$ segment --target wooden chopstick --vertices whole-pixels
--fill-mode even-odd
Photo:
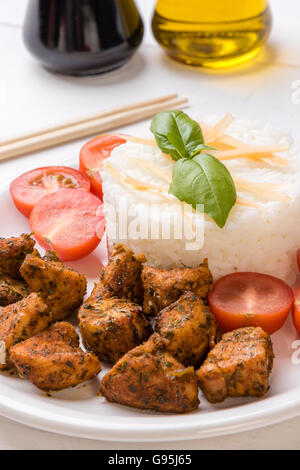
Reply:
[[[110,130],[152,117],[158,112],[165,110],[183,107],[189,102],[186,98],[177,98],[177,95],[171,95],[166,99],[162,98],[133,105],[106,112],[101,115],[94,116],[58,126],[42,131],[13,139],[1,143],[0,148],[0,161],[35,152],[58,145],[101,133]]]
[[[162,96],[151,100],[143,101],[124,106],[110,110],[107,110],[100,113],[95,113],[78,119],[72,120],[44,129],[40,129],[34,132],[26,134],[13,137],[4,141],[0,141],[0,147],[6,145],[22,140],[28,139],[40,135],[45,134],[68,127],[87,122],[108,116],[112,116],[123,112],[135,109],[144,108],[145,106],[157,104],[173,100],[178,98],[178,93]]]

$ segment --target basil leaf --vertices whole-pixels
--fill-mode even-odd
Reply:
[[[169,191],[181,201],[188,203],[196,209],[197,204],[204,204],[204,212],[211,216],[218,226],[222,228],[225,224],[231,209],[236,204],[236,191],[234,183],[230,174],[226,167],[218,160],[214,157],[208,154],[200,154],[191,159],[184,158],[177,161],[173,168],[173,176]]]
[[[199,124],[182,111],[178,110],[172,111],[164,111],[156,114],[151,123],[151,130],[155,137],[157,143],[160,149],[171,156],[176,161],[182,158],[191,158],[204,149],[209,149],[210,147],[205,146],[201,129]]]

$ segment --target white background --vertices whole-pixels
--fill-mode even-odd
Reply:
[[[300,116],[300,106],[292,103],[292,83],[300,78],[300,0],[271,0],[274,16],[274,27],[266,50],[253,64],[224,74],[199,72],[171,62],[155,44],[149,26],[155,0],[136,0],[147,25],[144,43],[139,52],[127,67],[107,75],[80,79],[57,76],[47,72],[35,63],[22,44],[21,26],[27,1],[23,0],[0,1],[0,51],[1,63],[0,86],[0,139],[90,113],[119,104],[176,91],[189,97],[192,105],[206,113],[223,113],[229,110],[235,114],[256,119],[266,120],[292,131],[299,140]],[[300,449],[300,417],[255,431],[219,438],[171,443],[140,444],[91,441],[66,437],[31,429],[0,417],[0,449],[202,449]],[[0,164],[0,183],[27,169],[43,164],[62,162],[73,154],[76,158],[81,144],[77,142],[52,150]],[[144,133],[144,124],[127,127],[137,133]]]

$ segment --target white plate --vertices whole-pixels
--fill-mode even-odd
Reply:
[[[178,440],[208,437],[248,430],[281,421],[300,414],[300,366],[292,362],[293,349],[291,344],[298,338],[289,318],[284,327],[272,337],[276,356],[274,368],[271,378],[271,389],[264,399],[229,399],[217,406],[209,404],[200,393],[201,404],[199,410],[185,415],[170,415],[142,411],[106,402],[104,398],[97,396],[101,376],[107,369],[102,370],[100,377],[78,387],[53,394],[49,398],[27,381],[1,373],[0,378],[0,414],[14,420],[30,426],[49,431],[80,437],[103,440],[145,442]],[[10,236],[29,231],[28,221],[16,211],[10,199],[7,187],[3,187],[0,196],[1,236]],[[84,260],[69,264],[87,275],[91,285],[100,273],[100,248]]]

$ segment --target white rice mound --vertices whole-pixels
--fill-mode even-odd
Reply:
[[[244,120],[235,120],[226,133],[250,145],[263,145],[289,143],[291,147],[290,151],[280,155],[290,160],[287,167],[272,166],[248,159],[238,159],[225,162],[228,168],[234,175],[253,182],[270,182],[286,184],[280,191],[291,197],[288,202],[270,201],[249,192],[238,192],[238,198],[251,201],[264,207],[264,210],[238,205],[233,208],[223,229],[219,228],[214,221],[205,215],[204,230],[204,245],[195,251],[186,250],[186,237],[154,240],[136,236],[119,236],[120,223],[130,225],[131,219],[126,222],[123,209],[119,207],[120,198],[125,198],[139,222],[143,224],[152,204],[159,204],[158,209],[152,207],[151,218],[153,223],[158,225],[171,216],[171,226],[179,212],[174,203],[179,203],[174,196],[165,194],[173,203],[164,202],[153,193],[138,190],[119,181],[108,172],[105,165],[102,172],[106,228],[109,247],[120,242],[127,244],[135,253],[144,253],[149,264],[164,268],[187,266],[194,267],[200,264],[204,258],[208,260],[214,279],[236,271],[249,271],[269,274],[280,278],[292,285],[295,281],[297,272],[296,261],[296,251],[300,246],[300,152],[290,136],[280,130],[258,122],[251,122]],[[168,185],[161,177],[127,159],[127,157],[142,159],[158,168],[166,174],[171,175],[174,162],[166,158],[158,148],[140,143],[127,142],[114,150],[108,160],[123,176],[127,175],[151,184]],[[207,118],[200,119],[209,125],[214,125],[220,118],[215,116]],[[113,212],[111,206],[116,211],[116,218]],[[198,228],[198,219],[194,224]]]

